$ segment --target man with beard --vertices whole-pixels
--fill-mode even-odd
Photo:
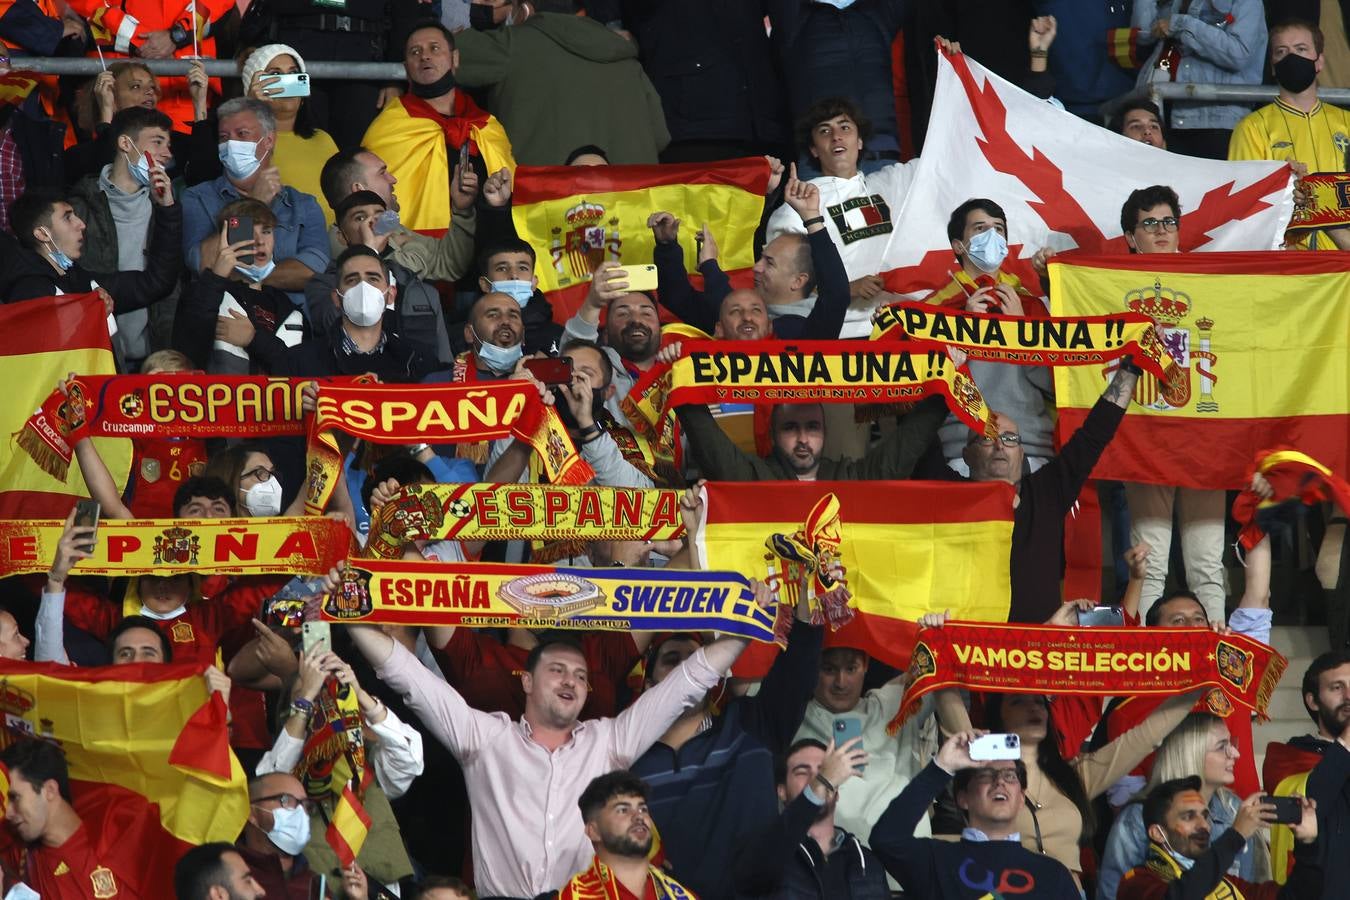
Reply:
[[[1296,736],[1285,743],[1268,744],[1262,775],[1266,790],[1276,796],[1305,795],[1317,803],[1318,828],[1325,835],[1342,834],[1350,824],[1350,798],[1346,795],[1350,782],[1350,662],[1350,649],[1325,652],[1313,661],[1303,676],[1301,689],[1305,706],[1317,727],[1316,734]],[[1277,831],[1272,833],[1271,849],[1273,870],[1277,876],[1288,870],[1288,851],[1293,850],[1296,872],[1310,855],[1315,863],[1320,861],[1306,847],[1294,846]],[[1350,860],[1343,854],[1321,854],[1320,862],[1325,871],[1327,885],[1346,884],[1350,876]]]
[[[1263,825],[1274,822],[1275,807],[1259,794],[1248,797],[1239,808],[1232,827],[1211,844],[1210,813],[1197,775],[1156,785],[1143,802],[1143,816],[1150,842],[1147,861],[1126,873],[1116,897],[1120,900],[1162,900],[1168,898],[1240,897],[1249,900],[1303,900],[1323,895],[1323,874],[1314,861],[1299,864],[1289,881],[1282,886],[1272,880],[1257,885],[1227,874],[1236,856]],[[1291,826],[1301,845],[1316,847],[1319,827],[1315,804],[1307,799],[1301,799],[1302,819]]]
[[[540,643],[529,653],[520,679],[527,700],[521,721],[471,708],[460,693],[433,674],[409,649],[375,626],[348,625],[348,634],[374,668],[377,677],[404,698],[411,710],[454,755],[464,772],[472,812],[473,862],[477,888],[483,896],[532,897],[560,886],[593,856],[575,800],[595,777],[632,764],[691,706],[698,703],[740,656],[748,641],[726,634],[697,650],[669,676],[614,718],[579,720],[590,690],[587,658],[575,643],[557,640]],[[773,596],[765,584],[751,580],[756,603],[768,609]],[[341,576],[334,568],[324,587],[334,590]]]
[[[361,145],[387,163],[388,172],[411,189],[404,192],[400,222],[409,229],[440,232],[450,226],[452,218],[450,186],[452,160],[466,143],[472,148],[469,160],[485,190],[489,172],[500,177],[516,166],[506,132],[496,118],[480,109],[465,92],[456,88],[455,73],[460,64],[454,36],[437,21],[428,21],[411,30],[405,42],[404,64],[410,93],[389,100],[366,132]]]
[[[192,848],[181,857],[175,866],[175,900],[262,900],[265,896],[264,890],[254,878],[243,858],[231,845],[223,843],[211,843]]]
[[[1026,801],[1026,766],[1020,759],[977,762],[970,756],[970,742],[984,732],[961,732],[950,737],[930,762],[890,805],[872,830],[871,848],[903,887],[906,895],[934,900],[968,900],[1017,894],[1053,900],[1081,900],[1082,895],[1066,867],[1054,858],[1023,848],[1015,822]],[[914,830],[950,781],[957,807],[965,814],[966,826],[957,842],[914,836]],[[833,795],[836,785],[821,784],[820,789]]]
[[[685,271],[679,240],[679,220],[668,212],[655,212],[647,219],[656,241],[652,258],[658,269],[660,302],[682,320],[720,339],[758,340],[763,338],[832,340],[839,337],[849,305],[849,282],[839,251],[824,226],[820,206],[820,191],[814,183],[798,180],[794,163],[784,190],[785,202],[806,222],[805,233],[784,232],[765,244],[754,266],[754,290],[733,290],[717,262],[718,248],[707,225],[697,236],[699,269],[704,278],[705,292],[694,291]],[[738,312],[757,303],[760,308],[752,318]]]
[[[774,405],[768,419],[773,451],[765,459],[744,452],[725,434],[705,405],[686,404],[675,408],[702,476],[711,480],[748,481],[801,480],[898,480],[908,478],[946,415],[945,401],[939,396],[927,398],[898,420],[897,427],[888,433],[860,459],[834,459],[821,456],[826,437],[824,412],[820,403]]]
[[[809,738],[796,741],[776,767],[777,794],[783,811],[773,825],[743,844],[735,872],[736,887],[739,895],[772,898],[818,897],[822,900],[884,900],[891,895],[881,861],[855,836],[834,824],[839,788],[867,765],[867,755],[858,737],[837,746]]]
[[[602,775],[592,780],[580,797],[579,804],[587,837],[595,848],[595,856],[590,867],[571,878],[557,895],[558,900],[585,900],[596,897],[614,898],[618,900],[669,900],[691,896],[688,890],[647,860],[654,840],[647,807],[647,784],[630,772],[621,770]]]

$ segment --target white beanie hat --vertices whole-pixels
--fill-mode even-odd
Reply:
[[[241,77],[245,94],[248,95],[255,75],[266,68],[276,57],[283,55],[289,55],[295,60],[301,72],[306,72],[305,62],[298,52],[288,45],[279,43],[261,46],[246,58],[241,68]]]

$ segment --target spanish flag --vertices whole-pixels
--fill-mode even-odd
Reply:
[[[450,175],[457,160],[451,160],[447,147],[451,145],[457,148],[467,142],[471,153],[481,157],[489,175],[505,167],[515,172],[516,166],[505,130],[497,119],[477,107],[462,89],[456,91],[451,117],[441,116],[424,100],[408,95],[390,100],[365,132],[362,146],[379,156],[401,184],[399,192],[401,224],[412,230],[438,235],[448,230],[452,213],[450,201]]]
[[[1013,520],[1012,487],[1002,483],[888,482],[797,482],[707,484],[704,521],[694,544],[700,566],[765,580],[778,589],[780,603],[797,604],[803,590],[819,592],[822,587],[801,562],[788,562],[785,555],[811,555],[827,570],[841,567],[852,619],[826,636],[825,647],[855,647],[897,668],[906,668],[920,615],[950,609],[956,619],[1007,622],[1010,599],[1009,560]]]
[[[87,668],[0,660],[0,704],[5,714],[5,726],[0,732],[0,746],[35,737],[59,743],[67,758],[76,808],[87,820],[111,806],[126,831],[113,842],[137,858],[126,863],[153,882],[158,877],[171,880],[173,861],[189,846],[212,841],[234,842],[246,822],[249,807],[245,773],[229,748],[226,708],[219,694],[208,694],[200,667],[186,664],[144,664]],[[130,817],[128,806],[147,814]]]
[[[24,424],[60,380],[72,372],[83,375],[112,374],[116,373],[103,302],[95,293],[36,299],[0,306],[0,333],[6,337],[0,356],[0,384],[6,385],[6,394],[0,417],[0,432],[9,444],[0,461],[0,518],[66,518],[74,498],[90,495],[77,468],[72,469],[64,482],[48,474],[15,444],[15,436],[22,432]],[[131,471],[132,441],[124,438],[96,438],[95,444],[121,490]]]
[[[343,788],[325,835],[326,840],[333,849],[342,868],[348,868],[356,861],[372,826],[372,820],[357,793],[348,782]],[[363,795],[372,780],[371,769],[366,767],[359,790]]]
[[[1057,257],[1050,265],[1052,315],[1076,316],[1131,311],[1148,314],[1160,327],[1166,348],[1180,371],[1164,385],[1148,373],[1141,377],[1124,421],[1094,471],[1094,477],[1205,489],[1234,489],[1246,486],[1253,459],[1266,447],[1293,445],[1334,472],[1348,471],[1350,440],[1350,263],[1338,254],[1307,252],[1195,253]],[[1061,439],[1076,430],[1100,395],[1113,367],[1056,367],[1055,382]]]
[[[768,164],[761,156],[713,163],[579,167],[521,167],[516,170],[512,214],[517,234],[539,251],[535,265],[540,287],[552,304],[556,321],[566,322],[584,301],[593,271],[603,262],[614,261],[629,265],[651,265],[655,241],[647,222],[652,212],[668,211],[681,221],[681,239],[686,272],[697,273],[694,234],[707,222],[722,252],[718,262],[736,284],[745,279],[754,263],[753,238],[761,217],[769,175]]]

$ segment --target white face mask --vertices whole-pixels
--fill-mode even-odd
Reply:
[[[260,168],[261,162],[257,157],[258,142],[228,140],[218,144],[218,156],[228,176],[236,181],[248,179]]]
[[[386,293],[368,282],[362,281],[348,289],[342,296],[342,307],[344,315],[355,325],[362,327],[372,326],[382,319],[386,306]]]
[[[280,515],[281,511],[282,491],[278,477],[274,475],[266,481],[259,482],[244,492],[244,505],[250,515],[262,517],[271,517]]]
[[[273,818],[273,828],[268,833],[269,840],[282,851],[291,856],[298,856],[310,841],[310,819],[302,805],[289,809],[278,807],[271,811]]]
[[[151,609],[146,605],[142,605],[139,615],[158,621],[166,621],[174,619],[185,613],[186,607],[182,605],[168,612],[163,613],[157,612]]]

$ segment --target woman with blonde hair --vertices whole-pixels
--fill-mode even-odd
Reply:
[[[1142,799],[1160,783],[1197,775],[1201,778],[1202,796],[1208,801],[1211,818],[1211,842],[1231,828],[1242,800],[1228,787],[1233,783],[1236,760],[1241,756],[1223,719],[1210,712],[1193,712],[1163,741],[1156,754],[1146,788],[1120,811],[1109,835],[1099,874],[1096,896],[1101,900],[1114,900],[1123,874],[1145,861],[1149,842],[1142,816]],[[1229,872],[1251,882],[1259,883],[1269,879],[1269,855],[1265,840],[1259,835],[1248,841]]]

